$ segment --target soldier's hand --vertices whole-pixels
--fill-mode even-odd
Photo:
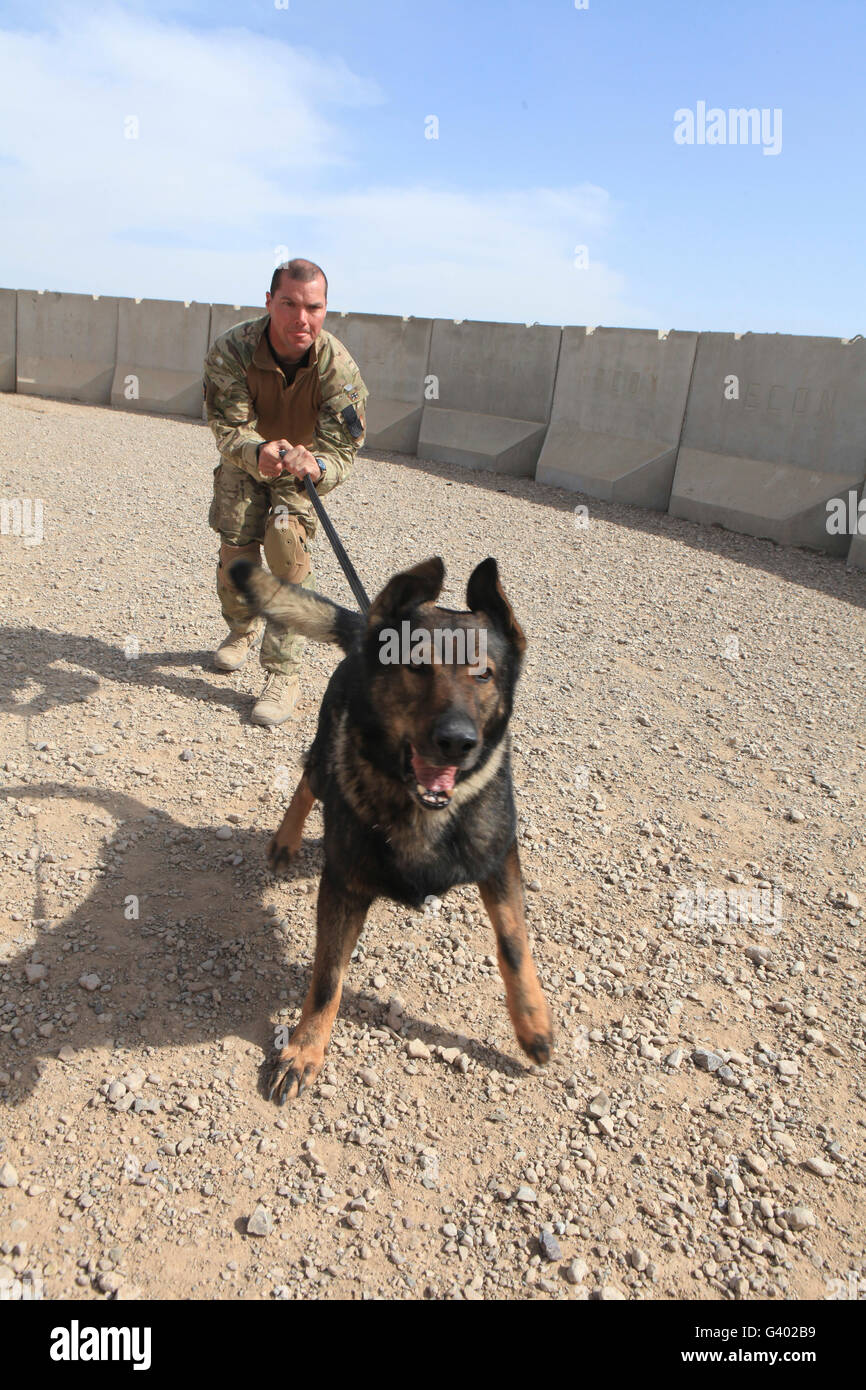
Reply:
[[[287,446],[287,450],[282,459],[283,469],[302,480],[308,474],[316,481],[321,475],[321,469],[315,457],[304,446]]]
[[[270,478],[277,478],[283,470],[284,461],[280,456],[280,450],[290,451],[293,446],[285,439],[268,442],[260,447],[258,459],[258,470],[263,477]]]

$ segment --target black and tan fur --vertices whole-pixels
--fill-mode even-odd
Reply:
[[[526,640],[500,585],[495,559],[488,558],[473,571],[467,589],[468,613],[435,606],[445,574],[441,558],[432,558],[390,579],[365,617],[240,561],[230,575],[254,612],[311,639],[340,645],[346,656],[333,673],[322,703],[316,737],[304,760],[304,773],[268,852],[271,868],[282,871],[300,847],[304,822],[316,799],[323,802],[325,863],[318,894],[316,951],[311,986],[290,1042],[272,1063],[269,1095],[281,1102],[302,1092],[320,1071],[340,1000],[344,975],[372,901],[382,895],[416,908],[458,884],[477,882],[495,931],[508,1008],[520,1046],[535,1063],[547,1063],[552,1051],[551,1017],[536,974],[527,939],[507,729]],[[486,672],[461,664],[382,665],[379,634],[409,618],[412,628],[485,630],[487,647]]]

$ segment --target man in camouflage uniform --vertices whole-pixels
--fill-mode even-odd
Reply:
[[[230,632],[213,657],[217,669],[231,672],[242,666],[258,636],[259,622],[252,620],[228,576],[229,566],[240,557],[261,565],[261,544],[271,572],[313,589],[311,548],[318,521],[305,489],[304,476],[311,476],[321,496],[347,478],[364,437],[367,391],[357,367],[342,343],[321,328],[326,314],[327,281],[320,267],[296,258],[275,270],[264,317],[239,324],[215,340],[204,363],[206,414],[222,459],[216,470],[209,523],[221,536],[216,588]],[[298,673],[305,639],[282,633],[266,622],[259,658],[269,677],[251,715],[259,724],[276,725],[291,717],[299,690]]]

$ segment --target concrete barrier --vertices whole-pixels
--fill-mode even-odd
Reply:
[[[588,496],[667,511],[698,335],[690,332],[568,327],[563,332],[550,424],[536,471],[536,481],[584,493]]]
[[[0,289],[0,392],[16,392],[16,290]]]
[[[105,405],[109,405],[117,350],[118,298],[44,291],[19,291],[17,298],[17,390],[24,394]]]
[[[246,321],[263,317],[267,311],[264,306],[244,306],[221,304],[212,304],[211,308],[208,344],[209,348],[217,338],[239,323]]]
[[[866,475],[866,344],[830,338],[782,335],[705,333],[700,335],[669,508],[672,515],[791,545],[806,546],[842,555],[849,549],[850,536],[829,534],[827,502],[859,487]]]
[[[424,403],[424,389],[433,323],[430,319],[356,313],[327,314],[324,327],[344,344],[356,362],[370,394],[366,415],[366,446],[416,454]]]
[[[203,363],[208,347],[210,306],[205,304],[143,299],[119,301],[117,359],[111,391],[111,404],[123,409],[158,412],[201,419],[203,398],[202,379]]]
[[[486,322],[433,320],[425,404],[418,443],[418,453],[431,459],[520,476],[533,477],[549,420],[562,329],[558,327]]]
[[[847,562],[848,567],[859,569],[866,570],[866,535],[855,535],[851,541]]]

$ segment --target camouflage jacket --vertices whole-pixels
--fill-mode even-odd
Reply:
[[[257,446],[264,441],[285,437],[290,443],[304,446],[327,465],[324,476],[317,485],[319,495],[330,491],[348,476],[365,435],[365,405],[368,393],[358,368],[341,342],[322,329],[310,348],[308,365],[298,370],[291,385],[273,356],[265,331],[270,316],[240,323],[214,341],[204,362],[206,416],[222,459],[245,471],[258,482],[271,484],[276,480],[263,477],[257,466]],[[298,510],[312,516],[312,510],[301,480],[297,480]]]

